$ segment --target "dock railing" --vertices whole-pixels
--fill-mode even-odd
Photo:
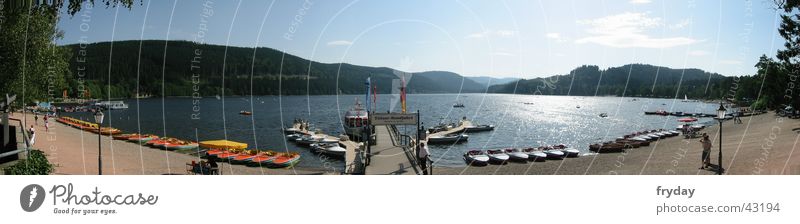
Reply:
[[[30,155],[30,149],[31,149],[28,136],[24,126],[21,119],[11,118],[9,118],[8,121],[1,121],[3,122],[7,122],[14,121],[18,121],[19,123],[20,131],[22,135],[23,140],[25,144],[24,148],[0,154],[0,158],[2,158],[18,154],[25,151],[25,155],[28,156]],[[12,133],[5,133],[8,134],[14,134]],[[1,139],[4,136],[0,136]]]
[[[422,167],[419,163],[418,155],[419,147],[417,147],[418,141],[411,136],[404,134],[400,133],[395,125],[390,125],[390,131],[393,136],[393,139],[397,139],[395,146],[403,147],[407,155],[411,160],[415,170],[422,171]],[[430,159],[426,159],[427,163],[428,174],[432,175],[433,168],[433,163]]]

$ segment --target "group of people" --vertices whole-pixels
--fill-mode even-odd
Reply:
[[[34,125],[31,125],[28,131],[29,137],[30,135],[29,146],[33,146],[35,143],[35,139],[36,135],[35,126],[38,126],[39,114],[35,112],[34,117]],[[49,114],[45,114],[43,118],[43,123],[46,132],[49,132],[49,126],[50,116]]]

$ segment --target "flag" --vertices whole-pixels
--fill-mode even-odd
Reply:
[[[401,76],[401,82],[400,93],[401,109],[402,113],[406,113],[406,98],[405,83],[404,78],[405,77]]]
[[[373,105],[373,111],[376,111],[377,109],[377,85],[373,85],[372,87]]]
[[[365,100],[367,112],[369,113],[371,107],[370,106],[370,89],[371,83],[370,78],[372,77],[368,77],[365,82],[366,91]]]

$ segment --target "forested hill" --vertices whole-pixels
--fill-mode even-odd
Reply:
[[[142,40],[140,52],[140,41],[120,41],[112,42],[95,43],[82,46],[76,44],[65,46],[71,49],[70,71],[74,74],[68,76],[69,94],[73,97],[78,95],[79,78],[86,80],[85,85],[93,98],[106,97],[110,85],[112,98],[122,98],[135,96],[138,81],[139,93],[157,96],[163,95],[168,96],[188,96],[196,92],[203,96],[212,96],[220,94],[224,83],[225,95],[276,95],[280,93],[286,95],[313,94],[361,94],[365,92],[364,81],[370,75],[379,93],[390,93],[392,89],[392,79],[397,79],[393,69],[384,67],[371,67],[346,64],[330,64],[314,62],[270,48],[257,48],[253,62],[254,48],[228,47],[225,58],[226,46],[212,45],[201,45],[186,41]],[[413,74],[407,85],[409,93],[430,93],[485,92],[486,87],[470,79],[466,79],[456,73],[433,71]],[[85,74],[77,72],[79,67],[85,67]],[[192,81],[194,74],[199,81],[196,86]]]
[[[501,85],[490,86],[489,92],[502,93],[534,94],[549,95],[602,96],[610,95],[621,96],[671,97],[687,95],[691,98],[717,98],[725,94],[724,86],[728,86],[726,78],[720,74],[706,72],[698,69],[675,69],[643,64],[630,64],[618,67],[613,67],[603,70],[597,66],[589,65],[579,67],[564,75],[558,75],[545,78],[528,79]]]

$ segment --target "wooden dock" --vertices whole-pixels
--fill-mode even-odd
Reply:
[[[366,167],[365,174],[390,175],[413,175],[422,174],[422,171],[418,168],[415,154],[412,149],[408,146],[400,144],[400,137],[392,133],[389,126],[375,126],[376,140],[376,145],[371,147],[370,164]]]

